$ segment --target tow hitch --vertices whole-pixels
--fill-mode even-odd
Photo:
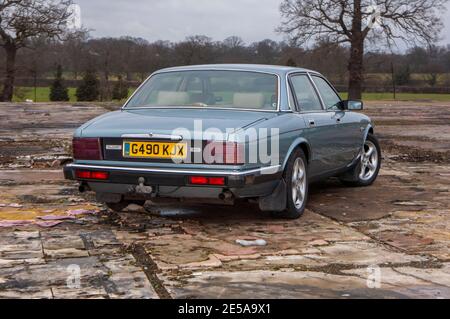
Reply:
[[[138,194],[146,195],[150,195],[153,191],[153,187],[149,186],[147,186],[143,183],[145,183],[145,178],[143,177],[139,177],[138,181],[138,185],[134,187],[134,192]]]

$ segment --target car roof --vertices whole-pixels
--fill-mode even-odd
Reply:
[[[280,75],[285,74],[291,72],[308,72],[319,73],[309,69],[293,67],[277,65],[251,64],[206,64],[204,65],[197,65],[181,66],[173,67],[162,69],[156,72],[182,71],[195,70],[212,70],[210,69],[219,70],[237,70],[248,71],[265,72],[272,73]]]

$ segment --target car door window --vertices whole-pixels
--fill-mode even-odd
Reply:
[[[311,111],[322,110],[321,102],[312,84],[307,75],[295,75],[291,77],[291,81],[293,89],[300,111]]]
[[[195,94],[203,93],[203,84],[201,78],[197,77],[190,77],[187,81],[186,90],[188,93]]]
[[[338,108],[338,104],[341,100],[339,96],[335,91],[329,84],[327,81],[322,78],[317,76],[313,76],[313,79],[318,89],[323,101],[326,108],[326,109],[331,110],[337,110]]]

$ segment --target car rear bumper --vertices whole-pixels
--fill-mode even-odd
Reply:
[[[64,167],[64,175],[66,179],[72,180],[76,180],[90,184],[103,185],[102,189],[108,189],[107,184],[111,185],[111,189],[118,189],[111,184],[122,185],[137,185],[139,178],[143,177],[145,180],[145,185],[154,186],[197,187],[201,193],[203,188],[229,189],[251,189],[258,190],[257,193],[266,193],[272,189],[273,182],[278,181],[282,175],[279,165],[254,169],[242,170],[221,170],[170,168],[149,168],[95,165],[77,164],[69,164]],[[225,185],[208,185],[202,186],[189,184],[189,176],[225,177]],[[78,170],[107,172],[109,176],[108,180],[101,181],[77,178],[75,172]],[[247,191],[236,191],[245,195]],[[266,191],[264,185],[267,185],[269,189]],[[254,193],[255,197],[261,195]]]

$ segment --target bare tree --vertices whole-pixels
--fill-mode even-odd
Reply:
[[[269,39],[266,39],[261,41],[253,43],[251,46],[254,54],[255,55],[254,60],[256,63],[265,64],[274,64],[277,62],[280,52],[280,48],[279,43]]]
[[[178,43],[174,46],[174,52],[177,60],[179,64],[184,65],[201,64],[210,63],[214,61],[213,46],[212,39],[206,36],[202,35],[188,36],[186,40]]]
[[[223,42],[217,45],[217,53],[216,58],[218,63],[246,63],[252,62],[253,56],[250,52],[251,51],[240,37],[236,36],[231,36],[226,38]]]
[[[89,68],[88,61],[89,52],[88,52],[86,43],[88,42],[89,38],[89,32],[86,30],[79,30],[71,33],[70,36],[66,38],[64,42],[59,43],[61,46],[60,51],[60,58],[64,61],[59,61],[57,62],[63,65],[66,65],[66,68],[72,71],[72,79],[77,80],[79,75],[85,70]]]
[[[57,37],[64,33],[66,28],[66,23],[71,14],[68,9],[72,2],[71,0],[0,0],[0,45],[4,48],[6,55],[6,71],[2,95],[0,99],[4,101],[11,101],[13,96],[15,73],[16,56],[19,49],[25,46],[30,38],[41,36],[45,36],[50,38]]]
[[[227,37],[223,42],[223,45],[229,48],[239,48],[245,45],[245,44],[241,37],[235,36],[229,36],[231,37]]]
[[[385,40],[388,46],[393,45],[398,39],[408,44],[425,43],[429,44],[435,41],[442,26],[439,14],[445,9],[444,5],[449,0],[284,0],[279,8],[285,20],[277,31],[287,33],[294,43],[300,44],[323,39],[340,43],[349,43],[351,47],[348,66],[349,76],[349,99],[361,99],[363,76],[363,66],[364,48],[366,40]]]

